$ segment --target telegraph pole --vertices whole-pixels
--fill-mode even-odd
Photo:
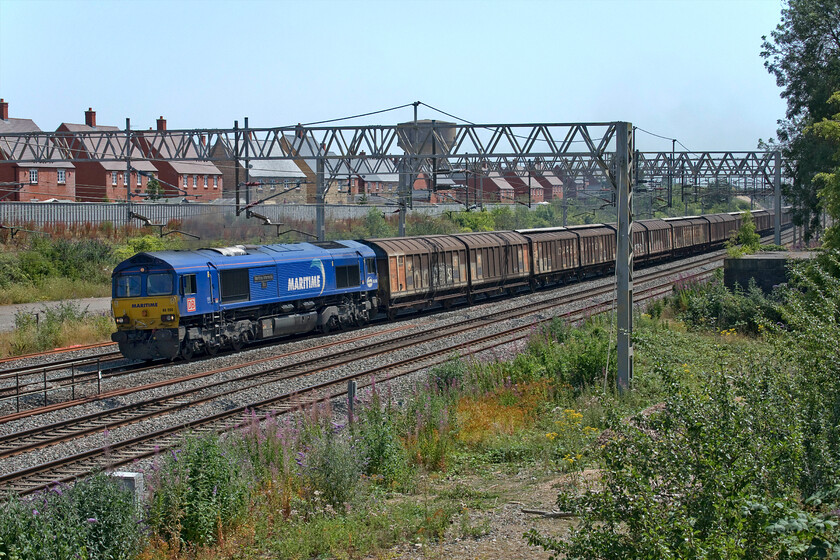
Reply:
[[[617,302],[617,385],[620,392],[629,389],[633,374],[632,320],[633,302],[633,259],[632,236],[632,171],[631,158],[635,156],[632,123],[619,121],[616,125],[616,157],[615,186],[617,190],[618,210],[617,254],[616,252]]]

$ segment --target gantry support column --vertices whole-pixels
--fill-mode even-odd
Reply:
[[[774,230],[774,243],[777,245],[781,245],[781,151],[774,151],[774,158],[775,167],[774,174],[774,207],[775,211]]]
[[[618,211],[617,251],[616,256],[617,302],[617,384],[620,392],[629,389],[633,374],[632,318],[633,308],[633,259],[632,236],[632,177],[634,146],[632,123],[620,122],[616,124],[616,154],[615,185],[617,191]]]
[[[316,235],[318,241],[325,241],[325,194],[324,167],[325,167],[323,154],[319,154],[317,158],[316,173]]]
[[[411,188],[409,182],[411,178],[410,167],[404,158],[400,158],[397,164],[397,170],[399,175],[398,188],[398,210],[399,214],[398,227],[398,236],[403,238],[406,234],[405,230],[406,226],[406,218],[408,203],[408,196],[411,196]]]

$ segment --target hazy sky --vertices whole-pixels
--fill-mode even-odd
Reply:
[[[82,123],[88,106],[97,111],[97,123],[123,127],[128,116],[134,129],[149,129],[162,114],[171,128],[229,128],[247,116],[254,127],[282,126],[354,115],[419,101],[475,123],[592,122],[623,120],[663,136],[676,137],[691,150],[755,150],[757,139],[771,137],[786,108],[773,78],[763,67],[760,39],[780,22],[781,0],[668,0],[652,1],[584,0],[454,0],[146,1],[0,0],[0,96],[9,103],[10,117],[31,118],[44,130],[54,131],[61,122]],[[412,119],[411,107],[344,124],[390,124]],[[637,147],[643,150],[670,149],[671,143],[637,132]],[[419,118],[448,118],[421,107]]]

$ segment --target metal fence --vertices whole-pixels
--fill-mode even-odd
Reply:
[[[50,203],[4,202],[0,204],[0,225],[15,226],[31,225],[40,226],[51,224],[81,224],[88,223],[97,225],[106,222],[121,226],[130,223],[129,211],[146,217],[153,223],[166,223],[172,220],[187,220],[192,218],[231,219],[235,216],[235,206],[231,204],[192,204],[114,203]],[[316,204],[277,204],[273,205],[261,205],[257,211],[275,223],[287,221],[315,222]],[[373,207],[387,215],[396,211],[397,206],[349,205],[326,205],[326,221],[344,220],[365,217]],[[408,214],[434,216],[450,211],[462,210],[464,206],[453,204],[440,205],[416,205]]]

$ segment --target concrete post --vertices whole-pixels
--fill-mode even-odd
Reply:
[[[618,122],[616,126],[616,157],[615,186],[617,190],[618,208],[618,221],[616,266],[617,288],[617,359],[617,384],[620,391],[629,389],[633,374],[632,322],[633,298],[632,197],[632,163],[630,159],[634,153],[632,124],[627,122]]]

